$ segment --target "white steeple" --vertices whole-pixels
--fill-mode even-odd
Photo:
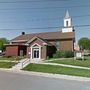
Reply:
[[[66,12],[65,19],[70,18],[70,16],[68,10]]]
[[[72,21],[72,19],[69,14],[68,10],[67,9],[66,14],[64,18],[64,27],[62,28],[62,32],[73,32]]]

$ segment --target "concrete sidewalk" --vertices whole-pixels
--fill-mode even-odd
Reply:
[[[81,69],[86,69],[90,70],[90,68],[88,67],[84,67],[71,65],[62,64],[54,63],[38,63],[36,64],[41,64],[50,65],[59,66],[68,67]]]

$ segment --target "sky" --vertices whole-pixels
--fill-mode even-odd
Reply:
[[[63,26],[63,19],[67,10],[69,11],[70,15],[72,18],[73,25],[75,29],[76,41],[83,37],[87,37],[90,38],[90,0],[0,0],[0,38],[4,37],[10,40],[14,38],[19,35],[21,35],[21,32],[30,33],[48,32],[59,31],[61,31],[61,29]]]

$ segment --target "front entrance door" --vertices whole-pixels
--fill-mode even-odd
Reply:
[[[37,44],[35,44],[31,46],[31,59],[38,60],[42,59],[41,58],[41,46]]]
[[[39,59],[39,55],[40,51],[39,53],[39,48],[35,49],[33,49],[33,58],[35,59]]]

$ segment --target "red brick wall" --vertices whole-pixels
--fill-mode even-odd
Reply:
[[[41,49],[41,57],[42,59],[46,59],[47,57],[47,46],[43,46]]]
[[[31,48],[29,47],[27,47],[27,56],[29,59],[31,55],[28,53],[31,52]]]
[[[60,42],[60,50],[68,50],[73,51],[73,40],[64,40]]]
[[[74,45],[73,41],[74,43],[73,39],[66,39],[68,40],[64,39],[66,40],[50,40],[48,41],[54,45],[57,43],[55,42],[60,42],[60,50],[68,50],[73,51],[74,46],[73,43]]]
[[[7,46],[6,49],[6,56],[18,56],[18,46]]]

